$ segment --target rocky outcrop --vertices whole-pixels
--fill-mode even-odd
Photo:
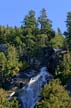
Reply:
[[[42,65],[43,67],[43,65],[47,66],[51,63],[52,65],[53,61],[56,61],[54,60],[55,58],[54,54],[55,52],[52,47],[48,46],[49,47],[44,47],[39,49],[41,50],[37,49],[36,48],[36,52],[35,50],[36,54],[32,56],[27,52],[29,51],[27,51],[24,53],[22,58],[20,59],[25,60],[29,63],[29,65],[33,66],[32,65],[37,68],[40,68],[38,67]],[[52,63],[51,62],[52,60]]]
[[[31,49],[27,50],[26,51],[23,55],[22,60],[26,60],[30,66],[31,67],[36,68],[34,69],[38,69],[42,66],[46,66],[47,67],[49,72],[53,74],[54,74],[56,69],[59,62],[59,58],[58,55],[60,54],[64,55],[67,51],[63,49],[54,49],[50,46],[46,46],[48,47],[44,47],[39,49],[35,49],[34,52],[37,52],[33,54],[35,55],[31,56],[30,50]]]

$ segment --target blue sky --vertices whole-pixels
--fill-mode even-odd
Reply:
[[[71,11],[71,0],[0,0],[0,25],[6,25],[8,24],[10,26],[16,26],[14,25],[18,26],[22,23],[21,22],[26,14],[27,14],[30,9],[36,10],[35,11],[37,16],[40,15],[40,12],[42,8],[45,8],[47,11],[48,18],[52,20],[53,28],[56,30],[59,26],[63,32],[66,28],[65,25],[66,16],[68,11]]]

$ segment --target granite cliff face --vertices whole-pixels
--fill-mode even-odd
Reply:
[[[26,51],[26,54],[25,52],[22,58],[22,59],[27,61],[28,62],[30,66],[35,67],[33,68],[37,69],[42,66],[46,66],[47,67],[49,72],[54,72],[57,65],[56,66],[57,62],[57,57],[53,48],[49,46],[47,47],[40,48],[40,52],[37,48],[35,52],[37,52],[35,56],[31,57],[28,53],[28,51]]]

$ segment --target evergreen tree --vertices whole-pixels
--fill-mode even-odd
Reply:
[[[63,48],[64,46],[64,40],[65,40],[62,34],[60,29],[58,29],[57,34],[56,32],[55,37],[50,40],[50,44],[51,44],[53,48]]]
[[[43,33],[43,34],[48,32],[52,30],[51,26],[52,27],[51,21],[48,19],[45,8],[43,8],[41,12],[41,14],[39,18],[38,19],[39,25],[40,23],[41,33]]]
[[[5,73],[7,59],[6,58],[4,53],[2,52],[0,52],[0,85],[1,87],[4,82],[5,84],[6,71]]]
[[[8,45],[8,49],[6,54],[7,58],[7,61],[6,68],[8,72],[8,75],[14,75],[19,71],[20,63],[19,61],[18,63],[19,60],[17,52],[15,47],[11,45]]]
[[[67,15],[66,23],[67,31],[65,32],[64,33],[66,37],[66,39],[68,46],[69,50],[71,50],[71,12],[68,12]]]
[[[69,94],[64,88],[61,84],[59,80],[57,79],[55,80],[53,80],[48,83],[50,84],[46,84],[42,90],[41,95],[41,100],[37,103],[36,107],[37,105],[37,108],[71,108],[71,97],[69,97]]]
[[[29,15],[26,15],[23,21],[23,25],[25,34],[30,34],[31,33],[32,34],[33,33],[34,35],[37,29],[37,23],[35,15],[35,12],[32,10],[30,10],[28,14]]]

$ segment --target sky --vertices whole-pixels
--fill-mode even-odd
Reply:
[[[57,30],[58,26],[62,31],[63,33],[66,29],[65,22],[67,14],[67,12],[71,11],[71,0],[0,0],[0,25],[4,25],[7,26],[5,25],[14,26],[20,26],[23,19],[25,15],[27,15],[29,10],[31,10],[31,9],[35,11],[36,12],[36,16],[40,16],[40,11],[43,9],[41,8],[45,8],[47,10],[47,14],[48,18],[52,21],[53,29],[56,30]]]

